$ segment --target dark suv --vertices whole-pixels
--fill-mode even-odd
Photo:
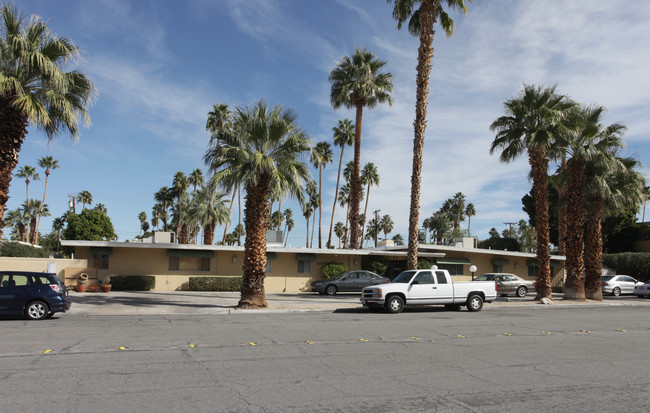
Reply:
[[[55,312],[64,312],[70,309],[71,301],[67,289],[54,273],[48,273],[13,271],[0,271],[0,314],[7,314],[22,315],[35,320],[51,317]]]

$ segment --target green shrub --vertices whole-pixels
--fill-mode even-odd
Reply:
[[[383,256],[362,256],[362,264],[361,269],[370,271],[383,276],[388,268],[388,259]]]
[[[349,270],[349,267],[340,263],[332,262],[327,264],[322,267],[323,278],[328,279],[334,278],[343,273]]]
[[[11,242],[5,241],[0,244],[0,256],[9,257],[17,257],[40,258],[47,258],[49,254],[42,248],[36,248],[29,245],[21,244],[17,242]]]
[[[188,290],[193,291],[240,291],[242,284],[242,277],[189,277]]]
[[[417,265],[417,269],[431,269],[431,268],[433,264],[432,262],[426,259],[418,259]]]
[[[110,282],[113,290],[130,291],[148,291],[155,288],[155,276],[133,275],[116,275],[110,277]]]
[[[368,267],[368,271],[370,271],[379,275],[384,276],[385,273],[388,267],[385,263],[378,261],[374,261],[370,263]]]
[[[650,279],[650,253],[632,252],[624,252],[626,253],[606,254],[603,255],[603,262],[605,266],[616,270],[617,274],[624,274],[643,281]]]

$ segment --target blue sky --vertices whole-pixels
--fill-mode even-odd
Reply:
[[[280,104],[298,111],[299,121],[315,142],[332,142],[332,129],[340,118],[354,119],[354,112],[330,107],[328,75],[341,57],[352,54],[356,45],[387,61],[386,70],[394,75],[393,104],[364,111],[361,163],[375,162],[381,177],[380,186],[371,188],[368,210],[392,215],[396,228],[390,235],[407,235],[415,94],[415,71],[418,41],[405,30],[397,31],[390,4],[383,0],[138,0],[27,0],[15,3],[27,15],[36,14],[49,21],[50,30],[73,41],[85,51],[76,68],[88,74],[98,88],[98,97],[90,110],[93,126],[83,129],[76,144],[64,135],[49,144],[43,134],[31,127],[20,153],[19,164],[37,166],[37,159],[50,154],[61,166],[51,173],[46,201],[54,218],[66,212],[68,195],[90,190],[95,203],[105,204],[121,241],[139,235],[138,212],[145,211],[150,218],[154,192],[171,185],[174,174],[200,168],[210,135],[204,130],[207,114],[215,102],[241,107],[265,98],[271,105]],[[478,0],[469,4],[469,16],[455,15],[456,33],[451,39],[436,31],[424,153],[420,223],[456,192],[463,192],[478,212],[471,220],[472,235],[487,239],[489,228],[505,229],[504,223],[528,218],[521,210],[521,197],[530,190],[526,156],[511,164],[502,164],[488,150],[494,137],[488,126],[503,113],[503,101],[518,94],[523,83],[558,85],[558,90],[581,103],[603,105],[609,109],[605,123],[623,122],[627,127],[625,155],[635,155],[645,165],[650,165],[650,77],[646,74],[650,63],[650,3],[597,0],[575,2],[562,0]],[[334,148],[334,161],[323,174],[323,242],[327,240],[339,150]],[[295,201],[283,201],[283,207],[293,208],[296,226],[288,242],[296,248],[305,244],[305,222]],[[8,209],[16,209],[25,199],[24,180],[12,180]],[[45,176],[41,169],[41,181],[30,183],[30,197],[41,198]],[[41,220],[41,233],[50,232],[52,217]],[[344,221],[344,211],[337,206],[335,221]],[[344,161],[352,159],[352,150],[347,149]]]

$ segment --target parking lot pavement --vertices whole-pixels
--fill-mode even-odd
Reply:
[[[284,312],[329,311],[350,308],[361,308],[358,294],[338,294],[334,296],[323,296],[312,293],[266,293],[268,308],[259,310],[244,310],[236,309],[240,296],[239,292],[152,291],[146,292],[112,291],[108,293],[70,293],[73,302],[72,307],[68,314],[75,315],[150,315],[173,314],[224,314],[258,312]],[[537,308],[546,308],[572,306],[619,306],[623,305],[636,306],[650,306],[650,299],[644,299],[633,296],[607,297],[601,302],[589,300],[585,302],[564,301],[561,294],[553,294],[554,305],[542,305],[533,301],[534,295],[530,294],[525,298],[511,297],[500,297],[492,303],[485,306],[485,310],[497,309],[502,307],[523,306]]]

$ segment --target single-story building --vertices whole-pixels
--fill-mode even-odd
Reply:
[[[74,260],[86,263],[81,266],[69,266],[64,269],[64,278],[67,285],[75,285],[78,274],[87,273],[92,283],[99,279],[106,283],[112,275],[152,275],[156,277],[155,290],[170,291],[186,289],[190,277],[203,276],[229,277],[242,275],[243,246],[176,244],[162,234],[141,242],[115,242],[63,240],[62,245],[74,248]],[[352,270],[360,269],[364,259],[379,257],[388,265],[387,274],[393,277],[406,268],[407,246],[384,246],[372,249],[349,250],[341,249],[287,248],[269,243],[267,247],[267,262],[265,288],[267,292],[298,292],[309,291],[311,281],[322,278],[322,266],[334,262],[344,264]],[[480,249],[461,242],[460,246],[448,246],[421,244],[418,248],[418,257],[449,271],[459,281],[472,280],[471,265],[477,266],[476,276],[488,272],[508,272],[529,280],[536,279],[537,267],[535,254],[518,252]],[[564,278],[564,256],[551,256],[552,284],[555,289],[562,287]]]

